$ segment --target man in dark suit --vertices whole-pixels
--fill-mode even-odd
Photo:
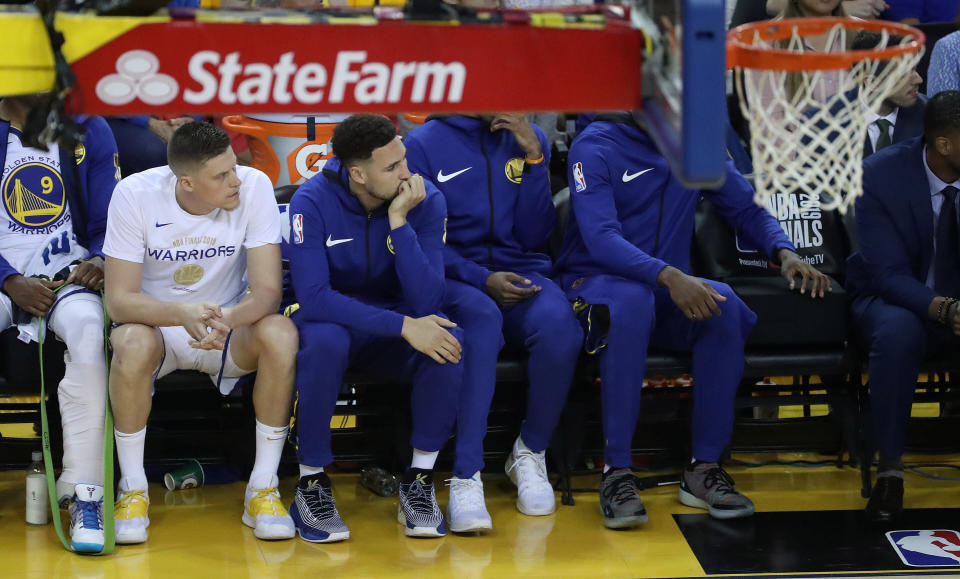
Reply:
[[[903,464],[904,434],[920,364],[924,358],[960,346],[960,319],[957,301],[950,296],[960,296],[960,251],[958,237],[956,193],[960,187],[960,91],[945,91],[928,101],[924,121],[924,135],[880,150],[864,162],[863,195],[856,203],[856,223],[861,249],[848,259],[848,290],[853,298],[852,314],[859,333],[869,348],[870,390],[880,459],[877,480],[866,508],[867,518],[876,521],[895,520],[903,511]]]
[[[882,102],[878,109],[867,114],[869,124],[864,146],[864,158],[885,147],[923,134],[923,120],[927,97],[919,93],[919,88],[922,83],[922,78],[916,70],[911,70],[902,84]],[[881,44],[881,36],[877,32],[863,31],[857,34],[852,46],[853,50],[873,49]],[[903,37],[891,36],[885,46],[895,46],[901,43]],[[878,74],[885,63],[878,63]]]

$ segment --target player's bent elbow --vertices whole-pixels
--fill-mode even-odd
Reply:
[[[123,314],[123,308],[118,302],[119,300],[113,292],[106,291],[104,295],[104,303],[107,314],[112,322],[127,322],[128,321]]]

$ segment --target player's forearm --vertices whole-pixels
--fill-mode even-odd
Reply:
[[[176,326],[182,325],[182,304],[161,301],[140,292],[125,292],[113,291],[107,288],[105,292],[105,301],[107,312],[113,323],[138,323],[155,327]]]
[[[251,325],[266,316],[277,312],[281,303],[282,295],[281,290],[272,288],[268,289],[261,288],[250,292],[236,305],[222,310],[229,326],[233,328]]]

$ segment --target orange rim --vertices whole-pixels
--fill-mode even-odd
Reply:
[[[925,36],[919,29],[903,24],[894,22],[845,18],[825,18],[797,18],[758,22],[743,25],[729,31],[727,37],[727,56],[729,68],[780,70],[795,72],[810,70],[829,70],[850,68],[853,64],[867,59],[878,60],[888,60],[920,51],[925,44]],[[826,33],[839,23],[849,30],[881,32],[885,30],[890,34],[913,37],[912,41],[901,45],[874,50],[856,50],[834,53],[800,53],[771,46],[754,46],[755,36],[761,41],[771,45],[777,41],[791,38],[795,27],[799,36],[804,37],[814,36]]]

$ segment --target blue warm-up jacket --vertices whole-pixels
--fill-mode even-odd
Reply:
[[[586,128],[575,140],[570,150],[568,174],[571,198],[569,220],[557,266],[558,273],[586,275],[611,274],[654,286],[659,272],[669,264],[689,274],[689,261],[696,206],[701,194],[707,197],[738,232],[742,240],[773,258],[780,249],[795,249],[776,220],[764,209],[754,203],[752,186],[736,171],[732,161],[728,162],[725,184],[715,190],[693,190],[686,187],[672,174],[667,161],[659,152],[650,138],[626,115],[601,117]]]
[[[64,188],[73,224],[73,228],[79,242],[94,256],[103,257],[102,248],[107,222],[107,212],[113,191],[120,178],[116,143],[113,135],[105,120],[98,116],[79,116],[74,118],[84,129],[85,136],[84,143],[73,151],[60,147],[60,163]],[[0,120],[0,171],[5,163],[10,126],[8,122]],[[11,275],[21,274],[0,255],[0,285]]]
[[[336,323],[348,328],[379,336],[400,336],[404,314],[418,317],[438,313],[444,292],[443,241],[446,210],[443,195],[426,182],[427,197],[407,214],[407,225],[390,231],[386,204],[369,214],[349,189],[349,177],[337,158],[333,157],[326,164],[322,172],[299,187],[290,202],[291,236],[289,254],[293,285],[300,308],[298,314],[303,321]]]
[[[434,183],[444,194],[449,215],[447,245],[444,255],[447,276],[485,290],[487,276],[496,271],[509,271],[550,274],[551,260],[543,251],[554,225],[554,213],[548,173],[550,149],[543,132],[534,125],[544,156],[544,162],[533,165],[524,162],[525,154],[508,129],[491,133],[489,123],[477,118],[455,116],[451,117],[430,117],[424,125],[410,133],[405,140],[409,169]]]

